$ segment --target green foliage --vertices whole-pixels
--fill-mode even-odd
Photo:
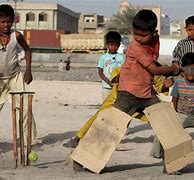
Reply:
[[[106,31],[115,30],[116,30],[122,34],[131,34],[132,26],[132,21],[134,17],[138,10],[137,9],[133,9],[128,7],[128,8],[121,13],[116,13],[118,14],[114,15],[113,16],[108,22],[107,20],[106,27]]]

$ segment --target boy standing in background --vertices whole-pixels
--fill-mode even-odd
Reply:
[[[105,36],[105,42],[107,50],[107,52],[100,57],[98,63],[97,67],[98,69],[98,73],[100,77],[102,80],[102,101],[110,94],[112,87],[111,78],[111,74],[112,70],[116,68],[116,67],[120,67],[124,62],[125,59],[123,54],[117,52],[121,42],[121,36],[118,32],[114,31],[109,31]]]
[[[176,66],[181,66],[182,64],[182,57],[188,52],[194,52],[194,16],[192,16],[188,17],[185,21],[185,28],[187,35],[187,37],[186,38],[179,41],[176,46],[173,52],[173,64],[178,65]]]

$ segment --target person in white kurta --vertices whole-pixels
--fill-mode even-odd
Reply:
[[[5,4],[1,4],[0,7],[0,110],[2,110],[3,106],[6,101],[10,100],[11,96],[9,93],[14,91],[18,92],[28,91],[27,84],[30,84],[32,80],[31,67],[31,51],[23,36],[20,32],[11,29],[13,23],[14,17],[14,12],[13,8],[9,5]],[[22,47],[25,53],[26,68],[23,75],[21,71],[19,63],[19,57],[18,57],[21,47]],[[26,146],[27,134],[27,97],[24,97],[24,141]],[[37,134],[36,125],[33,116],[32,119],[32,144],[36,144],[37,140]],[[17,110],[19,110],[19,103],[20,99],[16,96],[17,97],[16,102]]]

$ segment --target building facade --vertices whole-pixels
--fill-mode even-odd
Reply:
[[[79,14],[63,6],[58,4],[38,3],[29,3],[18,2],[15,7],[15,3],[10,3],[15,10],[16,8],[16,13],[17,19],[16,28],[21,30],[26,29],[37,29],[56,30],[64,30],[65,33],[77,33],[78,31],[78,26]]]
[[[169,35],[170,33],[170,19],[168,15],[162,14],[161,15],[161,19],[160,30],[160,34],[163,35]]]
[[[79,33],[101,33],[103,31],[104,25],[104,17],[100,15],[94,14],[80,14],[79,21]]]
[[[185,25],[183,21],[179,20],[173,20],[172,22],[171,20],[170,27],[170,34],[173,35],[178,36],[182,36],[180,35],[186,36],[185,27]]]

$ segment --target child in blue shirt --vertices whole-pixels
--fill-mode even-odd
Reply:
[[[124,63],[125,59],[123,54],[122,53],[118,53],[117,51],[120,45],[121,40],[121,36],[118,32],[114,31],[109,31],[105,36],[105,45],[106,43],[107,52],[102,55],[99,59],[97,67],[98,69],[98,73],[100,77],[102,80],[102,99],[104,100],[110,93],[112,88],[112,84],[110,79],[112,70],[116,68],[117,67],[119,67]]]

